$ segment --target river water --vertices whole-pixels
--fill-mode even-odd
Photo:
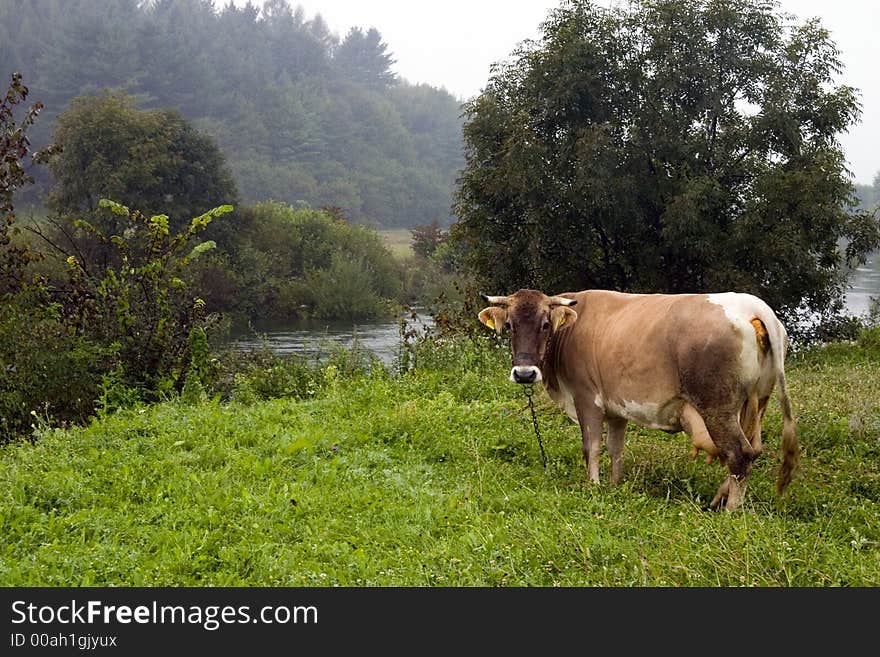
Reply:
[[[851,280],[852,286],[846,296],[846,307],[848,311],[857,316],[863,315],[869,311],[872,298],[880,299],[880,252],[876,252],[870,255],[866,263],[854,271]]]
[[[371,350],[385,365],[392,366],[399,352],[401,342],[399,322],[395,321],[363,322],[355,324],[348,322],[312,320],[293,324],[261,325],[233,334],[232,343],[234,348],[245,350],[259,349],[265,345],[280,355],[295,353],[310,358],[320,359],[328,354],[336,344],[350,349],[356,343],[360,348]],[[851,286],[845,300],[847,312],[859,316],[868,312],[872,298],[880,298],[880,252],[873,254],[864,265],[853,272]],[[434,325],[430,315],[419,313],[416,321],[409,321],[408,328],[424,331]]]
[[[392,366],[401,346],[401,329],[399,321],[389,321],[352,323],[343,321],[310,320],[287,324],[269,324],[253,327],[232,337],[232,346],[237,349],[246,350],[260,349],[266,346],[276,353],[284,355],[295,353],[310,359],[318,360],[330,354],[334,347],[340,346],[350,349],[356,344],[359,349],[369,350],[387,366]],[[414,330],[423,333],[433,326],[433,320],[430,315],[418,312],[415,321],[407,314],[407,330]]]

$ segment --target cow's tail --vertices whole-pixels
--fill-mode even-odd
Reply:
[[[795,422],[788,393],[784,367],[788,343],[788,336],[784,327],[771,311],[770,317],[760,317],[768,330],[771,346],[771,350],[783,419],[783,426],[781,440],[781,447],[783,454],[782,462],[779,469],[776,487],[778,493],[782,494],[791,481],[793,473],[799,462],[799,447],[795,430]]]

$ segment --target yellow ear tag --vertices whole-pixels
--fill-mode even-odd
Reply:
[[[568,315],[566,313],[562,313],[561,318],[556,322],[554,327],[554,331],[558,330],[566,323]]]
[[[485,323],[490,329],[495,330],[495,326],[494,322],[492,318],[487,317]]]

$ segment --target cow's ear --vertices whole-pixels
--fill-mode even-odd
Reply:
[[[507,313],[506,309],[494,306],[483,309],[478,316],[481,322],[489,328],[495,330],[499,335],[502,331],[507,318]]]
[[[565,326],[570,326],[577,320],[578,316],[577,312],[567,306],[555,306],[551,312],[551,319],[553,330],[554,332]]]

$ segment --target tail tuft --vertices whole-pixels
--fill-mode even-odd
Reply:
[[[776,487],[778,493],[782,494],[791,481],[793,473],[799,465],[800,458],[799,447],[795,431],[795,422],[792,416],[791,407],[785,386],[784,378],[781,377],[781,402],[783,414],[783,427],[781,441],[781,446],[783,453],[783,459],[779,469]]]

